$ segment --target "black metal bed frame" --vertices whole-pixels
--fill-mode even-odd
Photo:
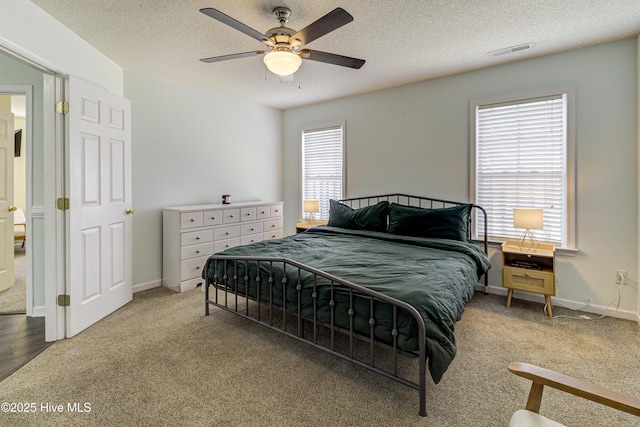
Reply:
[[[211,279],[207,278],[205,289],[205,314],[209,316],[211,304],[329,353],[403,384],[419,391],[419,414],[426,417],[426,364],[427,360],[425,326],[422,317],[415,308],[404,302],[290,259],[271,257],[233,257],[222,255],[213,255],[209,259],[224,261],[222,278],[217,274]],[[418,352],[409,354],[418,357],[418,380],[413,382],[398,373],[398,354],[408,354],[398,348],[398,314],[402,309],[413,316],[418,327]],[[402,194],[386,195],[345,199],[340,201],[354,208],[366,207],[385,200],[408,206],[436,208],[460,205],[464,203]],[[392,341],[390,345],[380,343],[374,337],[376,303],[384,303],[392,306],[393,327],[391,333]],[[266,283],[261,283],[260,273],[254,278],[257,284],[256,296],[262,295],[262,286],[268,286],[269,302],[249,294],[249,286],[245,286],[245,291],[239,294],[238,281],[248,282],[249,263],[256,263],[258,273],[261,265],[268,267],[269,275]],[[369,336],[356,333],[354,326],[354,299],[355,295],[369,300]],[[287,297],[280,306],[273,301],[274,277],[274,269],[282,272],[282,294],[287,295],[287,286],[295,286],[298,298],[295,307],[287,308]],[[348,330],[335,324],[335,293],[338,288],[349,294],[349,325]],[[330,323],[318,321],[318,298],[317,285],[318,279],[330,283]],[[311,275],[313,282],[313,316],[309,318],[302,315],[302,291],[301,278],[302,274]],[[377,347],[389,347],[393,350],[392,368],[385,371],[375,359]],[[355,355],[355,339],[368,343],[368,361]],[[344,334],[348,337],[348,350],[337,347],[336,332]],[[487,254],[486,212],[481,206],[471,205],[479,210],[484,217],[484,250]],[[320,328],[328,328],[330,335],[329,344],[321,343],[319,339]],[[312,338],[305,337],[305,322],[311,322]],[[288,283],[286,271],[295,274],[295,283]],[[239,267],[246,272],[243,278],[238,277]],[[487,293],[488,279],[485,273],[485,293]],[[212,284],[215,290],[212,300],[210,289]],[[254,302],[254,309],[250,310],[249,300]]]

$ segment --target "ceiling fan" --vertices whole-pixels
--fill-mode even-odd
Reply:
[[[341,8],[337,8],[299,31],[285,27],[292,11],[286,7],[277,7],[272,11],[280,23],[280,27],[273,28],[263,34],[255,30],[227,15],[213,8],[202,8],[200,12],[245,34],[265,44],[268,48],[263,50],[239,53],[200,59],[203,62],[210,63],[265,54],[263,61],[270,71],[280,76],[289,76],[296,72],[304,59],[332,64],[357,69],[361,68],[364,64],[365,60],[314,50],[303,48],[307,44],[339,28],[353,20],[353,16]]]

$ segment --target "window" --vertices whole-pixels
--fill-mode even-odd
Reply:
[[[320,213],[314,215],[315,219],[329,219],[329,199],[343,199],[344,181],[344,147],[343,124],[319,129],[306,130],[302,132],[302,200],[316,199],[320,201],[319,205]],[[311,215],[303,213],[303,218],[309,218]],[[302,202],[300,208],[302,211]]]
[[[525,231],[513,227],[513,207],[543,208],[544,225],[542,230],[532,230],[537,239],[566,248],[574,248],[573,215],[573,149],[569,107],[573,98],[571,90],[521,99],[472,104],[472,155],[471,164],[474,170],[471,176],[474,202],[487,210],[487,233],[490,240],[518,239]],[[475,220],[474,236],[479,237],[484,231],[484,219],[479,215]]]

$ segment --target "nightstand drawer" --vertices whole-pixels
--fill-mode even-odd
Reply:
[[[546,294],[555,295],[555,291],[554,274],[549,272],[516,268],[505,266],[503,269],[503,287],[512,289]]]

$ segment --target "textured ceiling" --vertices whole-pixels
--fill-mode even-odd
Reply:
[[[202,89],[283,109],[386,88],[492,65],[634,36],[640,33],[640,0],[325,0],[319,1],[283,0],[31,0],[125,69]],[[354,16],[354,21],[310,43],[308,48],[365,59],[367,63],[359,70],[305,60],[293,83],[280,83],[278,77],[267,72],[260,56],[208,64],[200,62],[200,58],[258,50],[264,47],[260,42],[199,12],[200,8],[213,7],[262,33],[279,25],[271,11],[277,6],[287,6],[293,11],[287,26],[298,31],[337,7],[342,7]],[[506,55],[490,56],[487,52],[532,42],[533,48]]]

